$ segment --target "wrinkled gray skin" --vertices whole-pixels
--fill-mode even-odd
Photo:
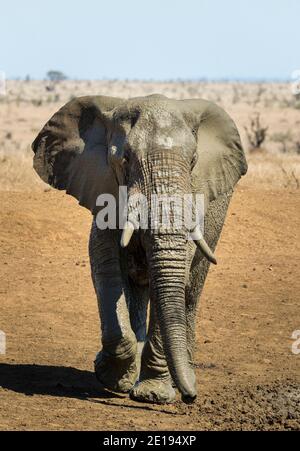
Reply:
[[[195,338],[195,320],[197,303],[209,268],[209,262],[193,241],[187,240],[188,232],[184,227],[173,233],[159,229],[135,231],[127,247],[120,247],[121,230],[98,230],[95,220],[97,194],[110,193],[117,199],[119,185],[127,185],[130,194],[140,192],[150,198],[152,193],[178,194],[203,193],[205,200],[205,222],[204,237],[213,252],[219,239],[233,189],[240,176],[246,173],[247,166],[236,127],[227,114],[214,104],[201,100],[174,101],[158,95],[148,97],[125,100],[99,96],[75,99],[53,116],[40,133],[33,144],[35,169],[44,181],[59,189],[64,189],[79,200],[80,204],[90,209],[94,215],[89,244],[92,278],[97,296],[101,321],[102,347],[95,360],[95,369],[97,377],[105,387],[114,391],[129,392],[133,399],[151,402],[166,403],[175,400],[175,386],[181,393],[184,401],[191,402],[196,398],[196,382],[192,364]],[[150,318],[148,332],[146,326],[147,307],[150,299]]]

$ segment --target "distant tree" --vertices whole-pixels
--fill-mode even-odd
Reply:
[[[63,72],[55,70],[51,70],[46,73],[47,77],[52,83],[56,83],[67,79],[67,77]]]

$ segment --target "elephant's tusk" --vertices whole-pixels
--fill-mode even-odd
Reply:
[[[121,241],[120,243],[123,248],[127,247],[130,241],[134,231],[134,225],[129,221],[127,221],[124,226],[123,233],[122,231]]]
[[[193,231],[189,233],[191,237],[197,246],[206,258],[212,263],[216,265],[217,263],[216,257],[214,255],[212,251],[206,242],[200,229],[200,225],[197,225]]]

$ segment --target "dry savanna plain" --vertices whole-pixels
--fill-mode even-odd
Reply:
[[[6,335],[6,354],[0,354],[0,430],[220,430],[227,429],[260,430],[300,430],[300,355],[295,332],[300,329],[300,100],[294,95],[288,83],[247,83],[92,81],[66,81],[56,83],[41,81],[8,81],[6,95],[0,97],[0,328]],[[217,250],[218,266],[211,268],[200,303],[197,319],[197,347],[195,359],[199,396],[193,405],[185,405],[179,400],[173,405],[158,406],[133,402],[127,397],[105,391],[97,382],[93,373],[93,359],[99,348],[99,322],[95,297],[91,282],[87,247],[91,218],[89,212],[78,206],[74,199],[43,184],[33,170],[30,144],[49,117],[74,96],[98,94],[125,97],[132,97],[160,93],[173,98],[206,98],[224,107],[237,123],[248,158],[249,170],[236,189]]]

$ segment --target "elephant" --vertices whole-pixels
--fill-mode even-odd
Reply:
[[[44,182],[59,190],[64,190],[92,213],[92,222],[89,240],[89,253],[92,279],[98,303],[101,327],[102,348],[95,358],[94,366],[97,378],[106,389],[121,393],[128,393],[132,400],[161,404],[174,402],[177,388],[184,403],[192,403],[197,395],[194,358],[196,310],[210,264],[216,264],[215,251],[235,185],[247,171],[247,162],[236,125],[223,109],[210,101],[201,99],[174,100],[158,94],[126,99],[103,96],[87,96],[74,98],[55,113],[42,129],[32,144],[34,155],[33,167]],[[133,194],[143,194],[147,200],[159,193],[183,195],[189,193],[202,195],[204,229],[197,223],[192,230],[184,224],[179,227],[138,228],[130,216],[135,209],[128,207],[127,218],[122,227],[119,218],[115,228],[100,228],[97,223],[97,215],[105,208],[96,201],[104,192],[120,203],[120,187],[127,187],[127,201]],[[151,206],[147,215],[151,216]]]

